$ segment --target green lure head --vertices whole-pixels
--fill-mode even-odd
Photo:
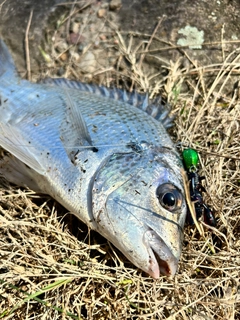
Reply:
[[[192,170],[190,169],[196,168],[199,162],[199,158],[198,153],[196,150],[189,148],[187,149],[185,149],[182,153],[183,161],[184,165],[187,170]]]

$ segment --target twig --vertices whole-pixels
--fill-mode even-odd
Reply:
[[[221,41],[222,55],[223,62],[224,62],[226,57],[225,56],[225,49],[224,38],[225,28],[225,24],[223,23],[221,30]]]
[[[0,12],[1,14],[2,7],[7,0],[4,0],[0,5]]]
[[[139,70],[141,67],[142,63],[149,48],[152,42],[153,38],[154,38],[157,31],[164,18],[163,16],[161,19],[160,18],[151,36],[149,41],[148,42],[143,54],[141,56],[139,64]]]
[[[25,37],[25,46],[26,58],[27,74],[27,79],[30,80],[31,80],[31,67],[30,62],[29,47],[28,36],[31,23],[33,14],[33,8],[30,13],[30,14],[26,30]]]

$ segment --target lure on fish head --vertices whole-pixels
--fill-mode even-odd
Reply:
[[[156,279],[162,274],[172,277],[176,272],[181,252],[183,231],[187,210],[181,173],[181,162],[175,151],[164,147],[157,147],[143,142],[135,146],[131,145],[129,153],[115,153],[109,157],[95,175],[92,190],[92,213],[97,226],[97,230],[109,240],[135,265]]]

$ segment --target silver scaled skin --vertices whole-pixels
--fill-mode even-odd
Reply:
[[[182,246],[183,229],[186,215],[186,204],[181,170],[182,164],[171,140],[164,126],[168,125],[165,111],[159,106],[150,105],[147,100],[119,90],[87,85],[62,79],[37,84],[21,79],[17,74],[13,61],[5,44],[0,39],[0,146],[8,152],[0,163],[0,171],[9,181],[50,195],[91,228],[99,232],[111,242],[135,265],[157,280],[161,274],[172,276],[176,273]]]

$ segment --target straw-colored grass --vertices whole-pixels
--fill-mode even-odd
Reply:
[[[98,47],[108,59],[109,65],[98,65],[92,74],[81,74],[68,47],[59,52],[56,48],[59,42],[64,41],[69,26],[78,14],[85,15],[86,29],[95,9],[89,4],[83,12],[73,5],[59,21],[55,30],[48,32],[47,43],[41,49],[47,61],[47,65],[40,77],[55,76],[60,68],[64,68],[64,76],[132,89],[149,92],[151,96],[162,95],[166,101],[172,105],[172,113],[176,116],[171,135],[175,141],[197,149],[201,157],[200,173],[205,177],[204,185],[206,189],[205,202],[214,209],[218,223],[217,229],[204,228],[204,236],[200,236],[195,226],[186,227],[182,254],[177,275],[172,279],[162,277],[156,282],[127,261],[125,257],[97,233],[90,231],[53,200],[48,197],[2,182],[0,198],[0,319],[128,319],[185,319],[201,320],[240,319],[240,236],[240,132],[239,128],[240,114],[239,86],[232,87],[232,83],[238,81],[240,64],[240,51],[237,50],[224,59],[220,65],[203,66],[192,61],[189,56],[182,51],[182,57],[176,61],[165,61],[161,56],[161,52],[151,52],[151,44],[157,41],[160,49],[163,44],[155,35],[121,34],[108,18],[100,20],[102,29],[89,41],[89,45],[84,50],[92,50],[100,32],[104,32]],[[148,68],[148,57],[155,59],[155,65]],[[183,68],[182,59],[188,59],[188,68]],[[75,45],[71,45],[71,50],[77,50]],[[162,28],[160,22],[156,28]]]

